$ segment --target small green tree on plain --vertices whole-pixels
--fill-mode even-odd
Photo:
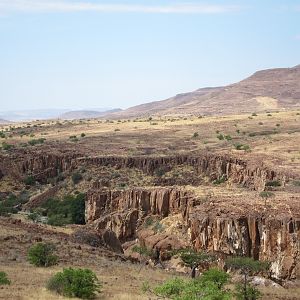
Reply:
[[[68,297],[75,297],[85,299],[90,299],[95,298],[97,292],[100,292],[101,285],[95,273],[88,269],[65,268],[63,271],[56,274],[50,279],[46,287],[51,291],[55,292],[61,295]]]
[[[32,264],[38,267],[48,267],[56,264],[58,260],[57,256],[53,254],[55,250],[55,246],[53,244],[49,243],[37,243],[30,248],[28,254],[28,261]]]
[[[244,297],[243,299],[246,300],[254,300],[259,298],[253,298],[254,294],[255,296],[254,288],[250,286],[248,281],[248,277],[254,273],[267,271],[269,269],[270,263],[268,262],[264,262],[252,259],[253,258],[247,257],[234,257],[226,260],[226,265],[231,268],[241,270],[242,274],[243,274],[244,278],[242,293]],[[241,294],[241,288],[239,287],[237,289]],[[253,294],[250,299],[249,294],[249,293]],[[259,295],[259,293],[256,294]]]

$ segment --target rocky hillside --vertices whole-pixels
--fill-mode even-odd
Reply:
[[[292,68],[282,68],[259,71],[248,78],[237,83],[223,87],[207,88],[203,88],[189,93],[181,94],[166,100],[158,101],[135,106],[121,112],[111,114],[105,117],[118,118],[142,117],[152,115],[162,115],[195,114],[214,115],[235,114],[249,112],[257,112],[300,108],[300,65]]]

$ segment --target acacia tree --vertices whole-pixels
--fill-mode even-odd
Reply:
[[[248,277],[254,273],[259,272],[263,272],[269,269],[270,263],[268,262],[264,262],[252,259],[253,258],[247,257],[234,257],[226,260],[226,265],[231,268],[241,270],[242,273],[244,277],[243,288],[243,298],[244,300],[248,300],[257,299],[258,295],[257,291],[250,287],[249,288]],[[249,289],[254,291],[250,297],[249,293]],[[256,292],[256,295],[252,295],[255,294]]]

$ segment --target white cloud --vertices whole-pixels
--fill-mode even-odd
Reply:
[[[150,13],[173,14],[214,14],[230,12],[239,10],[239,6],[229,5],[200,4],[192,3],[173,4],[165,5],[145,5],[123,4],[119,4],[99,3],[83,1],[57,0],[0,0],[0,12],[86,12],[111,12],[134,13]]]

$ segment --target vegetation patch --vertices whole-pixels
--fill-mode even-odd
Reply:
[[[8,278],[6,273],[1,271],[0,274],[0,286],[3,285],[10,285],[11,282]]]
[[[48,217],[48,224],[55,226],[63,226],[67,224],[85,224],[85,194],[80,193],[75,196],[71,195],[67,195],[62,199],[55,199],[51,198],[46,201],[41,207],[43,210],[43,215]]]
[[[88,269],[72,268],[67,268],[62,271],[56,274],[50,279],[46,287],[51,291],[55,292],[60,295],[67,297],[75,297],[83,299],[91,299],[95,298],[97,292],[100,292],[101,285],[94,272]]]
[[[53,244],[49,243],[37,243],[30,248],[28,254],[28,261],[32,264],[38,267],[47,267],[52,266],[56,264],[58,260],[57,256],[53,254],[55,250],[55,246]]]

